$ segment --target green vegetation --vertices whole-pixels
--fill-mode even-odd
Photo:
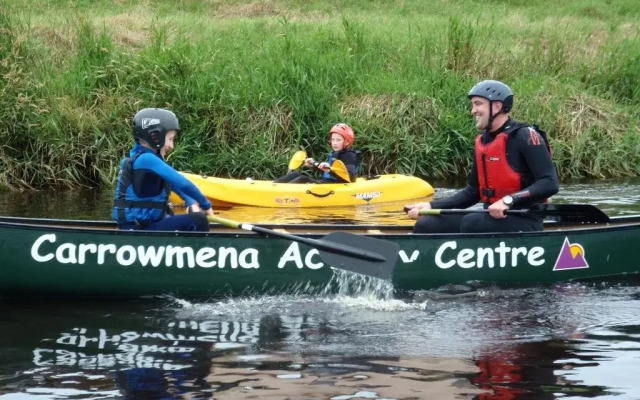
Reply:
[[[298,0],[131,0],[16,0],[0,2],[0,188],[112,185],[120,161],[132,144],[128,122],[137,109],[150,106],[171,108],[180,117],[182,128],[177,151],[169,159],[177,168],[219,176],[269,178],[284,174],[288,159],[299,148],[320,159],[328,152],[327,131],[336,122],[344,121],[356,128],[356,147],[365,152],[365,173],[397,172],[417,175],[432,181],[463,177],[470,163],[475,132],[465,94],[476,81],[489,78],[507,81],[517,94],[513,117],[538,124],[549,133],[561,179],[640,176],[640,3],[636,0],[575,0],[567,3],[542,0],[415,0],[328,0],[313,2]]]

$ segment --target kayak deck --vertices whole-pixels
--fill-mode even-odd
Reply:
[[[360,177],[353,183],[304,184],[282,183],[275,183],[271,181],[246,179],[242,180],[203,176],[183,172],[182,174],[199,188],[206,197],[217,207],[225,207],[243,205],[257,207],[284,208],[349,206],[396,202],[425,198],[434,194],[435,190],[429,183],[417,177],[398,174],[390,174],[367,178]],[[183,204],[182,200],[173,192],[170,201],[175,204]]]

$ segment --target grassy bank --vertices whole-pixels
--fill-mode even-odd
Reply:
[[[364,173],[400,172],[438,180],[465,176],[475,133],[465,93],[476,81],[488,78],[504,80],[517,92],[513,117],[538,124],[549,133],[561,179],[640,176],[640,4],[635,0],[577,0],[559,5],[550,1],[402,1],[364,0],[307,2],[290,0],[238,1],[189,0],[119,1],[12,0],[0,6],[0,187],[16,188],[113,184],[119,161],[131,145],[129,119],[139,107],[169,107],[179,115],[183,129],[177,150],[170,160],[177,168],[220,176],[270,178],[285,173],[288,157],[301,148],[320,159],[327,151],[327,131],[335,122],[346,121],[356,129],[356,146],[365,152]]]

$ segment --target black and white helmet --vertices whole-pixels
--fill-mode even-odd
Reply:
[[[158,150],[164,146],[166,133],[171,130],[180,131],[179,121],[175,114],[169,110],[156,108],[146,108],[137,112],[132,121],[133,132],[133,136],[137,143],[140,138]]]
[[[500,81],[492,80],[485,80],[478,83],[469,91],[468,96],[470,98],[475,96],[485,98],[491,102],[496,101],[502,101],[502,112],[507,113],[513,108],[513,92],[510,87]]]

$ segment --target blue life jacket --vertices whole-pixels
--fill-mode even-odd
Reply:
[[[157,195],[150,197],[139,197],[136,193],[134,186],[134,175],[133,164],[139,156],[146,152],[142,151],[124,160],[121,167],[116,189],[114,206],[112,215],[114,220],[118,223],[135,223],[143,227],[150,222],[157,221],[163,219],[167,211],[169,195],[171,191],[170,186],[166,181],[162,180],[163,184],[163,188]]]
[[[338,179],[329,172],[323,172],[322,176],[321,176],[323,180],[327,181],[338,182]],[[329,155],[327,162],[331,167],[334,161],[334,153],[332,150]]]

